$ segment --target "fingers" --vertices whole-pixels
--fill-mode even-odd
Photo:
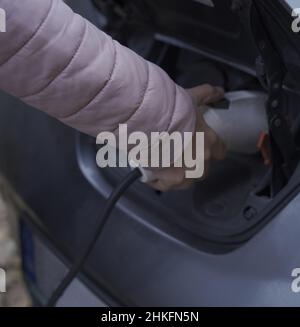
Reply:
[[[191,179],[187,179],[185,174],[187,168],[183,167],[181,168],[171,167],[153,171],[153,175],[154,179],[149,185],[155,189],[160,191],[165,192],[172,190],[184,190],[190,188],[194,184],[195,180]],[[200,180],[205,179],[208,175],[211,161],[216,160],[221,160],[225,158],[226,152],[226,148],[224,144],[214,131],[203,121],[201,123],[201,129],[205,132],[204,165],[204,174]],[[193,147],[197,146],[194,142]]]
[[[164,192],[166,192],[172,189],[180,189],[182,188],[184,184],[189,184],[191,183],[186,183],[185,177],[185,173],[184,169],[180,168],[176,168],[172,167],[174,168],[170,168],[158,170],[154,172],[154,174],[155,180],[149,184],[149,185],[158,190]]]
[[[204,84],[193,88],[188,90],[189,94],[190,94],[198,106],[205,104],[212,103],[221,100],[224,96],[224,91],[223,89],[219,87],[215,87],[208,84]]]
[[[163,192],[167,192],[171,190],[178,190],[176,191],[182,190],[186,190],[190,188],[194,183],[194,181],[186,181],[176,186],[172,185],[169,185],[163,181],[156,181],[158,182],[153,182],[149,184],[151,187],[159,191]]]
[[[191,179],[186,179],[185,172],[185,167],[179,168],[172,167],[174,168],[167,168],[153,171],[154,180],[148,184],[155,189],[164,192],[171,190],[183,190],[189,188],[194,184],[195,180]],[[198,124],[197,130],[205,132],[205,158],[204,169],[205,167],[204,176],[200,179],[204,179],[208,174],[211,160],[221,160],[225,158],[226,152],[226,148],[222,141],[212,129],[207,125],[200,112],[199,111],[197,116]],[[224,89],[206,84],[187,90],[194,100],[195,103],[199,106],[218,101],[224,97]],[[196,144],[192,145],[196,147]]]
[[[153,181],[149,183],[151,187],[162,192],[166,192],[172,190],[185,190],[191,187],[195,183],[195,179],[186,179],[185,174],[186,170],[183,168],[171,168],[157,170],[153,173],[154,177]],[[213,131],[209,132],[214,136],[210,138],[209,143],[209,148],[205,149],[205,153],[204,174],[200,180],[204,179],[208,176],[210,168],[210,164],[212,160],[223,160],[226,154],[226,149],[223,143],[217,136]]]

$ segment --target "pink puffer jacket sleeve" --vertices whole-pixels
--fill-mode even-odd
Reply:
[[[5,91],[19,98],[28,104],[41,110],[68,125],[90,135],[94,136],[103,131],[112,131],[116,132],[120,123],[127,123],[129,132],[138,130],[148,133],[152,131],[195,131],[195,106],[187,92],[177,85],[157,66],[146,61],[130,50],[124,47],[71,10],[62,0],[0,0],[0,7],[7,12],[7,33],[0,33],[0,89]]]

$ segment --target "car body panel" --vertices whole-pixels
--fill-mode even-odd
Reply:
[[[95,295],[108,305],[163,306],[300,306],[300,295],[292,292],[292,271],[300,265],[300,221],[298,217],[300,206],[300,196],[294,197],[288,199],[289,204],[260,231],[244,245],[230,252],[219,254],[214,254],[203,251],[157,225],[149,210],[149,216],[140,218],[137,214],[121,207],[116,208],[80,277],[80,282],[88,288],[92,294],[80,287],[70,288],[62,300],[61,305],[80,305],[84,299],[92,305],[103,305],[95,300]],[[0,148],[2,154],[0,158],[0,169],[27,204],[31,207],[54,240],[59,251],[51,251],[53,256],[59,258],[42,264],[46,249],[40,250],[39,242],[45,243],[40,237],[38,242],[34,232],[29,232],[28,238],[24,238],[23,247],[24,258],[29,258],[31,273],[27,278],[30,285],[36,287],[46,298],[60,280],[64,271],[57,260],[72,262],[88,242],[90,233],[102,212],[106,200],[85,177],[79,164],[76,146],[78,133],[7,95],[0,94]],[[98,19],[93,5],[89,2],[70,1],[76,10],[90,18],[97,25]],[[73,297],[82,297],[82,301],[74,302]],[[50,288],[44,284],[48,283],[52,279]],[[172,221],[171,215],[165,218]],[[33,247],[27,246],[32,241]],[[188,214],[184,219],[189,220]]]

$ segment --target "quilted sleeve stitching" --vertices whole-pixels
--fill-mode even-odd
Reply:
[[[84,25],[84,30],[82,35],[79,39],[79,42],[77,47],[70,59],[67,63],[66,65],[61,72],[60,72],[49,81],[49,83],[40,90],[35,92],[35,93],[28,95],[18,97],[23,100],[25,100],[30,97],[39,95],[42,93],[58,79],[70,66],[76,58],[84,42],[87,32],[87,23],[84,19],[85,24]]]
[[[139,103],[131,114],[126,120],[125,122],[118,124],[123,124],[131,120],[139,109],[141,108],[145,100],[145,99],[149,85],[150,81],[150,65],[148,61],[146,61],[147,67],[147,79],[145,83],[145,87],[143,89],[140,101],[139,102]],[[114,132],[116,133],[118,129],[117,126]]]
[[[4,62],[2,63],[0,63],[0,67],[5,65],[6,64],[16,56],[24,47],[28,46],[35,37],[43,27],[46,23],[51,14],[54,7],[54,2],[55,1],[51,0],[51,2],[49,10],[47,10],[47,14],[46,15],[41,22],[37,29],[29,39],[25,41],[25,43],[11,56]]]
[[[178,92],[177,91],[177,87],[175,83],[174,84],[174,101],[172,112],[170,116],[170,119],[166,129],[166,131],[170,131],[169,130],[172,124],[175,113],[177,101],[177,96]]]
[[[116,69],[118,58],[117,53],[118,55],[118,50],[117,52],[116,47],[114,44],[114,56],[112,68],[108,78],[104,85],[105,86],[102,86],[100,90],[97,90],[96,94],[83,106],[76,110],[70,114],[62,117],[59,117],[59,119],[67,119],[76,114],[85,108],[91,103],[92,103],[95,98],[101,93],[102,93],[109,84],[112,79],[113,76]]]

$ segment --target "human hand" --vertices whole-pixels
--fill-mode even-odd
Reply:
[[[153,170],[152,175],[152,181],[148,184],[155,189],[164,192],[171,190],[180,190],[189,188],[196,180],[185,178],[186,167],[179,168],[175,167],[171,167],[169,168],[165,168]],[[205,167],[204,178],[207,174],[212,160],[221,160],[225,158],[226,152],[226,148],[223,142],[211,128],[207,125],[199,108],[198,107],[197,114],[197,125],[196,132],[205,132],[204,167]],[[224,95],[224,91],[220,88],[205,84],[206,85],[201,85],[191,89],[185,90],[189,93],[197,107],[218,101],[222,99]],[[197,142],[193,142],[194,147]]]

